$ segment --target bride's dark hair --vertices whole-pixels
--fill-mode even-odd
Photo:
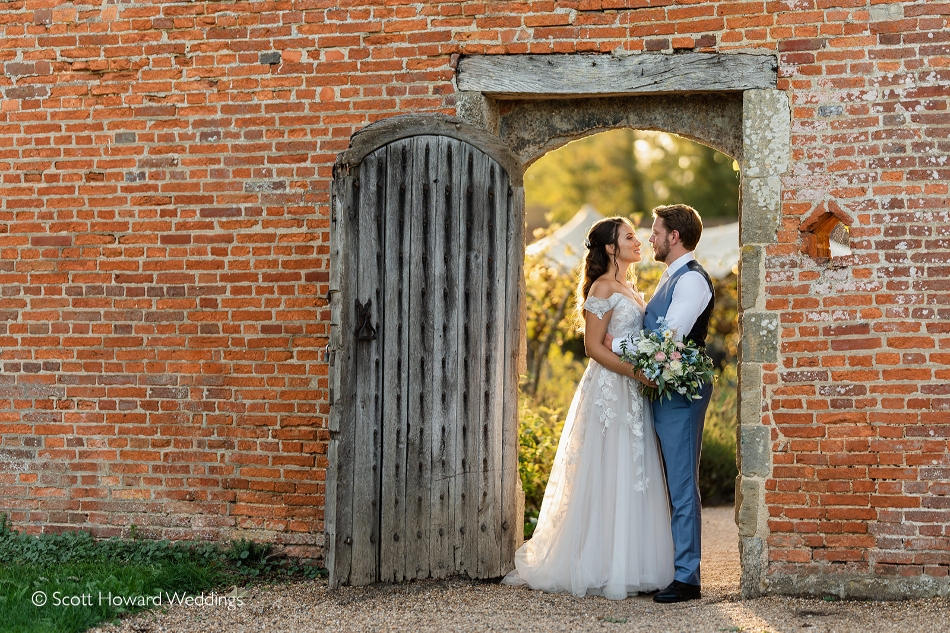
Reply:
[[[588,296],[592,283],[609,270],[612,261],[618,273],[617,256],[620,226],[625,225],[632,226],[626,218],[615,216],[598,221],[590,228],[585,241],[585,257],[577,290],[577,312],[582,323],[585,313],[583,306]],[[615,249],[612,255],[605,250],[608,245],[612,245]]]

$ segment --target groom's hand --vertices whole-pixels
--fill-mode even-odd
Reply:
[[[612,347],[612,343],[614,339],[614,337],[608,333],[607,334],[606,332],[605,337],[603,342],[604,346],[611,350]]]

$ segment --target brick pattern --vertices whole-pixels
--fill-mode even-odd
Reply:
[[[461,54],[614,52],[756,51],[779,55],[779,86],[792,101],[792,167],[783,180],[783,225],[765,260],[767,307],[780,318],[780,362],[765,366],[763,423],[773,431],[773,470],[767,486],[770,570],[802,574],[817,570],[945,576],[950,568],[950,387],[948,153],[947,75],[950,64],[950,3],[844,0],[705,2],[693,0],[612,0],[400,3],[347,0],[279,0],[267,3],[163,2],[48,5],[22,0],[0,7],[5,46],[0,52],[0,199],[0,502],[17,524],[36,531],[92,526],[100,536],[119,533],[133,522],[154,536],[215,538],[244,533],[320,553],[326,456],[327,370],[320,354],[327,341],[328,203],[333,161],[354,131],[379,118],[407,112],[454,110],[453,65]],[[836,209],[853,219],[850,260],[819,263],[801,254],[801,221]]]
[[[950,5],[933,3],[882,3],[869,8],[853,3],[815,3],[814,10],[788,16],[813,23],[799,26],[778,47],[783,87],[790,91],[793,118],[791,175],[784,181],[783,229],[767,263],[767,307],[781,314],[781,361],[767,377],[768,411],[762,419],[774,427],[773,477],[767,483],[772,570],[794,573],[840,572],[946,577],[950,568],[950,458],[949,357],[942,351],[950,345],[948,278],[950,255],[947,172],[950,128],[947,85],[950,36],[946,28]],[[801,221],[823,212],[855,219],[851,232],[852,257],[823,266],[799,255]]]

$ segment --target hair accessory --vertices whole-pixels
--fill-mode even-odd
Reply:
[[[589,250],[591,249],[591,243],[589,239],[585,239],[584,244],[585,248]]]

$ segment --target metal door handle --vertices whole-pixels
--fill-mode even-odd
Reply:
[[[357,299],[355,299],[357,316],[356,320],[358,324],[355,333],[356,337],[358,341],[369,341],[376,340],[377,336],[377,332],[371,322],[371,313],[372,299],[368,299],[365,306]]]

